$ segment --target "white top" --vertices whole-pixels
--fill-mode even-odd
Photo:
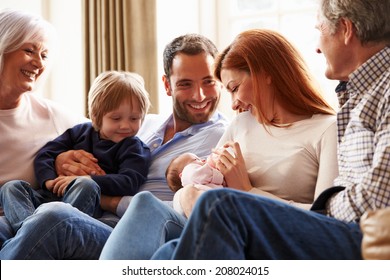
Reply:
[[[168,126],[173,124],[173,115],[166,117],[160,115],[148,114],[145,119],[137,135],[144,143],[148,145],[151,151],[152,159],[146,182],[140,188],[139,192],[144,191],[148,191],[163,201],[172,201],[174,194],[167,185],[165,174],[167,167],[171,161],[179,155],[187,152],[191,152],[202,158],[207,157],[218,142],[228,124],[227,120],[220,112],[215,112],[211,119],[204,123],[194,124],[182,131],[176,133],[171,140],[163,143],[166,129]],[[117,207],[116,214],[121,217],[126,210],[133,196],[123,196]]]
[[[30,183],[33,187],[37,188],[33,165],[34,158],[37,152],[42,146],[62,133],[67,129],[87,120],[80,116],[74,116],[63,108],[51,101],[42,98],[32,93],[24,93],[20,104],[16,109],[0,110],[0,175],[0,186],[6,182],[12,180],[24,180]]]
[[[306,204],[310,204],[323,190],[332,186],[333,179],[338,175],[337,152],[337,142],[336,117],[331,115],[315,115],[311,118],[293,123],[290,127],[279,128],[272,126],[268,127],[270,133],[248,112],[243,112],[236,117],[220,140],[217,146],[221,146],[228,141],[234,141],[239,143],[253,188],[251,192],[256,193],[258,189],[268,192],[285,200]]]

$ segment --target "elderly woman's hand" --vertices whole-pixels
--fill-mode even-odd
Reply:
[[[83,150],[71,150],[60,154],[57,157],[55,163],[56,173],[57,171],[58,176],[70,176],[75,175],[79,176],[88,175],[105,175],[104,169],[103,171],[98,164],[98,160],[90,153]]]

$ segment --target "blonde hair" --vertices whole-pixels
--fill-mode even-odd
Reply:
[[[94,81],[90,89],[88,96],[88,103],[89,115],[92,121],[93,128],[98,131],[100,130],[102,123],[103,116],[107,113],[112,111],[119,107],[124,101],[128,101],[132,107],[134,98],[139,102],[143,120],[149,109],[150,105],[149,95],[144,86],[144,81],[142,77],[135,73],[120,71],[107,71],[100,74]]]
[[[264,125],[270,125],[279,126],[270,120],[268,120],[262,110],[262,104],[266,104],[266,96],[260,96],[261,89],[259,83],[263,76],[262,74],[266,74],[271,77],[272,83],[277,101],[285,110],[298,115],[303,115],[320,113],[325,114],[335,114],[334,110],[325,100],[317,88],[313,78],[310,74],[302,57],[293,45],[284,37],[275,31],[259,29],[254,29],[240,33],[230,45],[217,57],[215,67],[215,77],[221,81],[221,69],[233,69],[248,72],[252,80],[255,105],[259,113],[259,117]]]

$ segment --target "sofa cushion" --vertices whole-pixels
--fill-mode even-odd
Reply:
[[[363,233],[362,248],[362,255],[364,259],[390,259],[390,208],[386,208],[384,209],[368,212],[362,216],[360,223],[360,226]]]

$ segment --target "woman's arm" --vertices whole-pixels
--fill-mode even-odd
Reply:
[[[233,156],[226,150],[220,153],[220,158],[217,167],[224,175],[227,187],[230,188],[248,192],[253,194],[260,195],[281,201],[300,208],[306,209],[310,209],[311,204],[298,203],[291,200],[286,200],[279,197],[275,195],[257,188],[253,187],[250,181],[245,164],[245,161],[242,154],[239,143],[235,142],[229,142],[224,145],[225,148],[230,147],[233,149],[235,155]]]
[[[317,147],[317,156],[319,165],[316,185],[315,187],[314,200],[325,190],[333,186],[333,181],[338,175],[338,170],[337,147],[337,131],[336,122],[334,122],[324,133]]]

